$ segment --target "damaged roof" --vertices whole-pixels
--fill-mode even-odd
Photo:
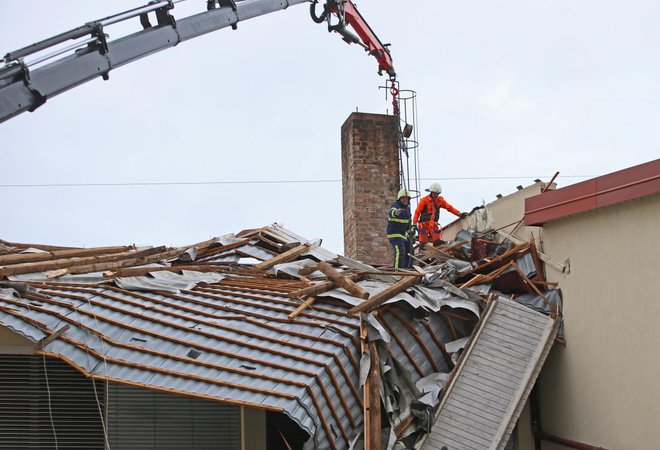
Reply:
[[[383,448],[391,448],[397,440],[408,449],[431,428],[440,393],[488,302],[504,294],[550,315],[560,308],[558,295],[547,291],[533,243],[499,245],[485,236],[461,236],[461,240],[419,255],[423,268],[407,271],[379,270],[321,248],[319,240],[310,241],[276,224],[181,247],[111,247],[87,249],[13,243],[0,240],[0,324],[34,342],[34,352],[63,360],[88,377],[160,391],[285,413],[310,435],[307,448],[361,448],[363,436],[364,387],[375,354],[380,368],[382,409],[388,423]],[[378,353],[365,352],[365,342],[377,342]]]
[[[87,376],[119,383],[286,413],[314,438],[317,448],[346,448],[362,423],[362,403],[359,382],[360,359],[359,316],[347,313],[352,304],[341,301],[341,295],[319,297],[314,305],[292,319],[288,318],[302,303],[291,294],[311,284],[289,275],[290,258],[279,258],[280,264],[271,263],[288,251],[301,265],[337,260],[338,256],[276,225],[248,233],[227,236],[186,247],[74,249],[2,243],[0,275],[6,279],[0,288],[0,320],[3,325],[39,344],[37,352],[64,360]],[[372,331],[387,340],[392,356],[401,363],[401,373],[413,384],[432,373],[449,371],[453,365],[443,343],[466,336],[475,324],[476,302],[460,298],[449,310],[426,321],[414,321],[412,306],[398,303],[383,310]],[[393,395],[388,407],[393,413],[413,400],[414,392],[404,399]],[[364,280],[365,289],[375,293],[388,287],[388,281]],[[352,270],[336,262],[339,270]],[[450,330],[447,319],[454,322]]]

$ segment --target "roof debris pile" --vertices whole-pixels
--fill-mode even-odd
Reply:
[[[421,258],[425,267],[406,271],[381,270],[323,249],[318,241],[309,241],[276,224],[183,247],[111,247],[82,249],[0,242],[0,324],[36,343],[33,352],[63,360],[87,376],[116,383],[285,413],[311,436],[305,448],[327,449],[370,448],[379,440],[383,448],[410,448],[432,429],[441,392],[488,303],[503,295],[549,314],[561,310],[559,293],[543,278],[543,268],[533,243],[497,243],[491,236],[462,234],[459,241],[439,248],[427,248]],[[381,430],[381,415],[390,426]]]
[[[561,297],[556,283],[548,282],[545,277],[545,262],[562,271],[563,265],[556,263],[538,250],[533,240],[525,242],[510,234],[497,230],[487,230],[480,232],[462,230],[456,236],[456,240],[438,247],[426,246],[416,257],[426,271],[435,271],[436,276],[462,289],[468,288],[481,294],[491,293],[515,297],[517,302],[525,304],[543,313],[556,314],[561,313]]]

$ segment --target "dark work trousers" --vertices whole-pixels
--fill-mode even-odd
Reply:
[[[394,256],[394,261],[393,266],[395,269],[402,268],[407,268],[411,267],[412,259],[409,255],[411,252],[411,246],[409,240],[403,238],[397,237],[395,238],[390,238],[389,241],[393,248]]]

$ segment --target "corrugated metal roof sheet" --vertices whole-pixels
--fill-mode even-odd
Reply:
[[[424,273],[381,270],[336,254],[276,224],[177,248],[137,248],[133,246],[80,249],[0,241],[0,324],[35,342],[35,352],[63,360],[87,376],[142,388],[283,412],[313,437],[313,448],[347,449],[363,430],[363,392],[360,375],[369,369],[369,351],[361,352],[360,319],[367,328],[367,340],[378,347],[383,412],[396,438],[410,445],[432,429],[433,409],[438,403],[438,395],[481,314],[486,292],[491,301],[503,292],[540,311],[560,318],[561,306],[559,291],[544,291],[543,270],[533,243],[495,243],[493,235],[468,233],[468,238],[417,254],[427,265]],[[404,289],[378,303],[378,296],[399,281]],[[347,292],[369,293],[372,304]],[[348,310],[357,305],[369,312],[351,315]],[[520,315],[537,313],[514,303]],[[301,289],[313,289],[316,294],[296,294]],[[389,439],[382,447],[391,449],[395,441]],[[412,275],[414,283],[403,282]]]
[[[56,264],[45,264],[47,272],[30,273],[2,263],[22,249],[3,243],[9,250],[0,251],[0,275],[22,277],[31,289],[18,295],[10,289],[0,297],[0,323],[35,341],[63,332],[39,351],[65,361],[88,376],[145,388],[199,397],[234,404],[285,412],[314,438],[316,448],[348,448],[350,440],[362,430],[362,395],[359,383],[360,362],[359,317],[347,314],[350,305],[336,297],[318,298],[315,304],[293,320],[288,317],[302,302],[289,297],[290,292],[309,286],[308,282],[291,278],[283,272],[281,279],[268,276],[267,272],[234,261],[247,257],[265,261],[299,243],[310,242],[276,224],[235,238],[225,237],[178,249],[158,249],[158,253],[135,260],[131,249],[122,258],[103,253],[71,262],[70,257],[59,271]],[[403,301],[385,306],[377,318],[380,328],[389,335],[388,356],[408,372],[411,384],[436,372],[449,372],[453,364],[442,343],[468,335],[477,319],[471,312],[433,305],[417,310]],[[392,389],[389,413],[397,426],[410,416],[409,401],[398,400]],[[338,260],[336,255],[315,245],[301,257],[325,261]],[[51,254],[49,261],[59,260],[62,249],[41,248]],[[423,296],[414,305],[425,305]]]

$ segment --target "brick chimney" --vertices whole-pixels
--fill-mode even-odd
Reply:
[[[342,180],[343,194],[344,252],[346,256],[370,264],[392,264],[391,248],[386,237],[387,211],[400,187],[399,172],[398,130],[395,116],[363,113],[352,113],[341,127]]]

